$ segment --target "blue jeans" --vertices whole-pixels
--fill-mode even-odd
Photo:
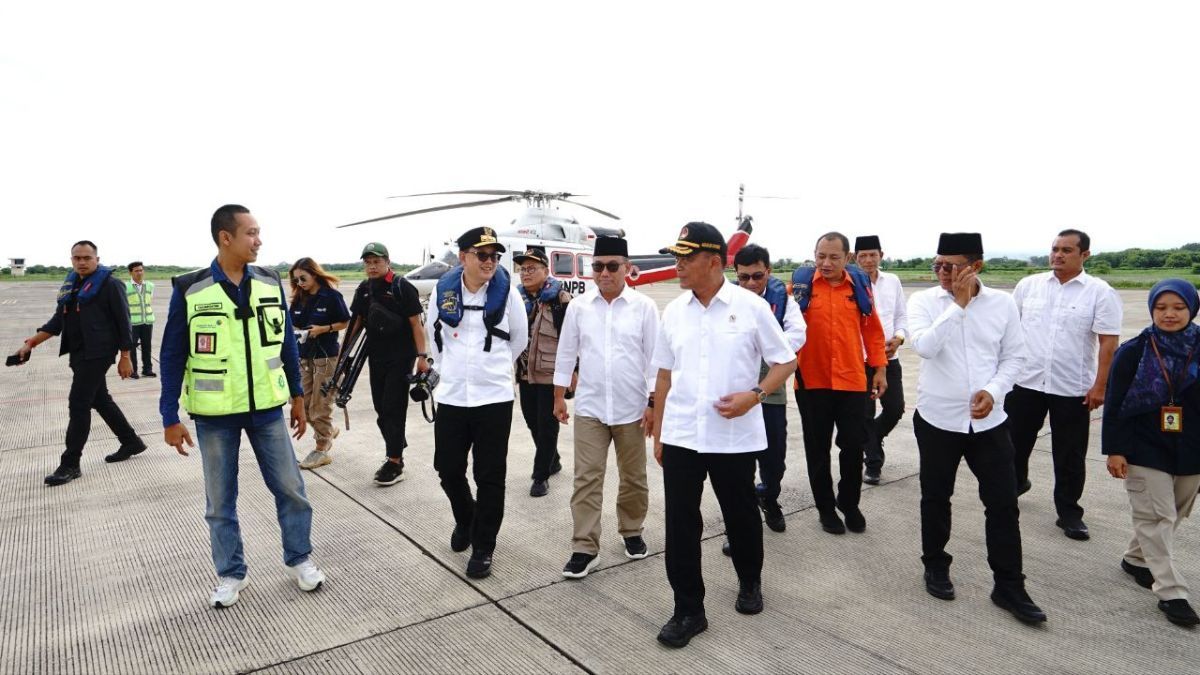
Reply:
[[[209,526],[213,561],[219,577],[245,578],[247,569],[243,554],[243,546],[236,509],[238,489],[238,457],[243,427],[248,437],[265,483],[275,498],[277,514],[282,534],[283,556],[286,565],[292,566],[307,560],[311,552],[310,536],[312,513],[284,419],[281,415],[273,421],[260,425],[228,426],[198,417],[194,419],[203,467],[206,497],[206,520]]]

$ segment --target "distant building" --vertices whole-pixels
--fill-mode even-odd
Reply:
[[[25,272],[25,258],[9,258],[10,262],[11,276],[24,276]]]

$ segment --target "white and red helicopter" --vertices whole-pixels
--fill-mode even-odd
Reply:
[[[504,227],[494,228],[505,250],[500,263],[511,271],[514,285],[520,282],[512,256],[533,247],[544,250],[550,263],[550,275],[563,282],[564,288],[576,296],[594,287],[591,264],[595,240],[600,237],[625,237],[623,229],[581,224],[575,217],[563,213],[554,202],[559,202],[581,207],[614,220],[621,218],[609,212],[571,199],[577,195],[565,192],[553,193],[529,190],[456,190],[452,191],[401,195],[394,198],[458,195],[478,195],[492,198],[408,211],[337,226],[344,228],[446,210],[524,201],[527,209]],[[675,259],[669,254],[630,255],[632,270],[626,280],[629,285],[638,286],[676,278]],[[429,256],[426,262],[404,276],[417,287],[423,299],[433,290],[439,278],[459,263],[457,248],[449,246],[440,256]],[[743,185],[739,190],[739,204],[736,230],[728,237],[727,265],[732,265],[733,258],[749,239],[752,229],[752,217],[741,214],[745,191]]]

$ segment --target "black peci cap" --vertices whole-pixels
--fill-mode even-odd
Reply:
[[[628,257],[628,247],[627,242],[624,238],[614,237],[598,237],[595,243],[594,252],[594,256],[615,256]]]
[[[937,251],[937,255],[984,255],[981,233],[962,232],[964,233],[944,233],[940,235]]]
[[[855,252],[871,250],[882,250],[879,237],[876,235],[868,235],[856,237],[854,248]]]

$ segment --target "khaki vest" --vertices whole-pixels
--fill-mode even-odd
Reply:
[[[559,333],[554,323],[552,310],[549,304],[535,303],[533,316],[530,327],[528,348],[521,358],[519,366],[519,380],[533,384],[552,384],[559,338]],[[571,300],[571,295],[565,291],[559,293],[559,302],[565,304]]]

